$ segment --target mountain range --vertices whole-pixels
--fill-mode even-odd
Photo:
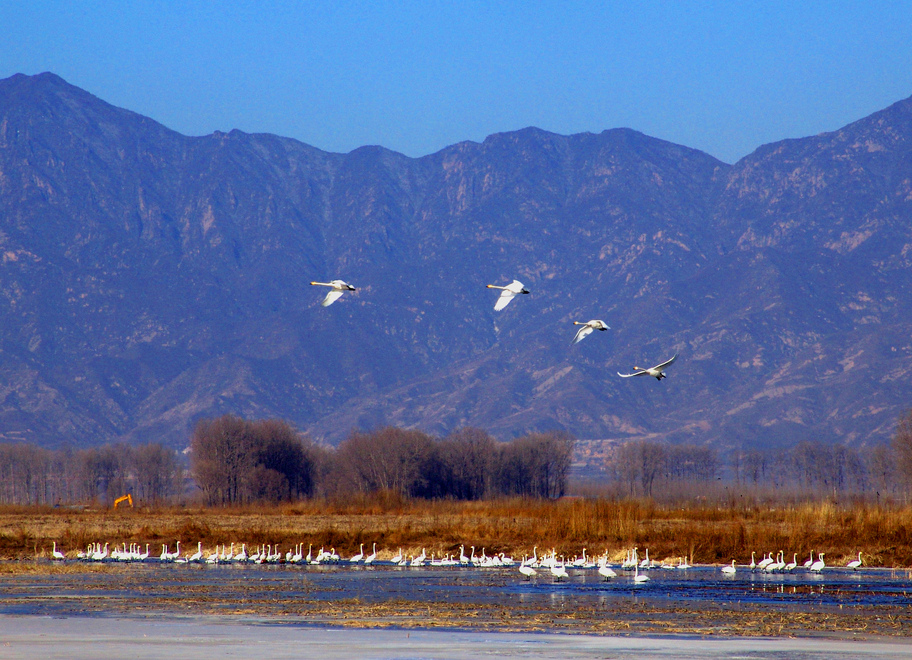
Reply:
[[[321,442],[336,443],[357,428],[404,425],[441,435],[469,424],[505,439],[531,431],[566,429],[579,438],[582,461],[598,461],[607,448],[626,439],[660,439],[725,447],[780,446],[810,439],[861,445],[887,440],[912,397],[912,98],[835,131],[766,145],[734,164],[625,128],[565,136],[531,128],[458,144],[418,159],[370,145],[345,154],[328,153],[289,138],[236,131],[186,137],[47,74],[0,79],[0,439],[52,446],[155,441],[184,448],[195,421],[225,413],[286,419]],[[516,277],[531,291],[497,313],[489,284],[506,284]],[[618,378],[616,372],[660,362],[679,354],[666,380]],[[326,290],[308,282],[342,278],[358,288],[327,308],[319,304]],[[576,321],[602,318],[612,327],[571,346]]]

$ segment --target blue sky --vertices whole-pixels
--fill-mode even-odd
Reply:
[[[329,151],[346,152],[365,144],[377,144],[417,157],[463,140],[481,140],[489,134],[533,126],[564,134],[624,127],[705,151],[730,163],[765,143],[833,130],[912,94],[912,3],[879,1],[810,3],[778,2],[287,2],[57,2],[0,0],[0,77],[51,71],[111,103],[144,114],[183,134],[198,135],[234,129],[285,135]]]

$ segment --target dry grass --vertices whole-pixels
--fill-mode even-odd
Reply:
[[[750,507],[666,506],[643,500],[567,499],[555,502],[513,499],[481,502],[412,501],[386,496],[344,502],[310,501],[281,506],[238,509],[171,508],[104,509],[88,510],[14,507],[0,508],[0,558],[15,559],[49,556],[53,540],[62,551],[72,554],[93,542],[149,544],[156,555],[164,542],[172,548],[178,539],[190,551],[199,540],[207,550],[219,544],[279,544],[284,550],[299,542],[336,549],[343,556],[356,553],[360,543],[377,543],[383,559],[392,556],[400,546],[408,553],[417,554],[424,548],[438,555],[458,552],[460,544],[521,557],[537,545],[572,557],[587,547],[590,553],[607,551],[617,558],[633,545],[649,549],[652,558],[690,556],[702,563],[750,560],[751,552],[785,551],[805,558],[811,550],[827,553],[828,563],[836,565],[855,557],[861,549],[867,565],[912,566],[912,506],[836,505],[827,502],[772,508]]]

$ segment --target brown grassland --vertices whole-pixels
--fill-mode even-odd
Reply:
[[[173,551],[176,540],[189,555],[200,541],[206,551],[222,544],[278,544],[283,552],[298,543],[335,549],[343,557],[354,555],[362,542],[368,549],[376,541],[380,559],[388,559],[401,547],[406,554],[458,554],[461,544],[491,553],[505,552],[517,558],[532,553],[533,546],[573,557],[587,548],[590,555],[607,551],[614,560],[622,559],[630,547],[649,548],[652,559],[687,557],[698,563],[750,562],[752,550],[759,558],[766,552],[783,550],[789,560],[793,552],[805,559],[811,551],[826,553],[827,564],[840,565],[864,552],[866,566],[912,567],[912,505],[839,505],[823,502],[770,507],[730,507],[706,505],[660,505],[650,500],[566,499],[555,501],[512,499],[478,502],[408,500],[383,495],[344,502],[312,500],[291,504],[236,509],[183,507],[119,509],[99,508],[0,507],[0,559],[12,560],[50,557],[52,542],[71,557],[94,542],[150,544],[151,553],[158,556],[164,543]]]

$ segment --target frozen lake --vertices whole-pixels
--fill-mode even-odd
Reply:
[[[177,657],[189,660],[219,658],[321,658],[329,660],[358,657],[367,659],[422,658],[501,658],[524,657],[549,658],[678,658],[682,659],[729,658],[835,659],[842,658],[908,658],[912,652],[912,645],[902,641],[870,641],[862,643],[848,640],[815,639],[627,637],[525,633],[332,629],[219,620],[207,618],[158,620],[107,618],[63,618],[0,616],[0,658],[152,658]]]
[[[826,569],[821,575],[802,571],[771,575],[740,569],[735,576],[724,576],[716,565],[681,570],[650,570],[651,581],[637,586],[629,572],[607,582],[593,570],[571,570],[568,580],[558,582],[545,570],[529,581],[512,568],[356,566],[230,565],[144,563],[54,564],[47,562],[9,562],[0,575],[0,657],[20,657],[25,644],[39,657],[161,657],[169,652],[180,657],[342,657],[393,658],[506,657],[529,654],[540,657],[911,657],[912,577],[908,571]]]
[[[517,568],[435,567],[410,568],[379,564],[370,567],[329,564],[314,566],[237,564],[221,565],[161,563],[149,560],[141,563],[111,563],[99,564],[33,562],[36,570],[6,577],[0,588],[0,612],[31,613],[32,606],[53,604],[55,591],[68,596],[58,602],[65,610],[68,599],[93,596],[111,601],[134,598],[140,602],[160,597],[166,600],[176,588],[208,596],[212,602],[230,605],[238,598],[239,589],[258,585],[266,606],[303,598],[316,601],[340,601],[354,598],[364,603],[381,603],[396,598],[418,603],[471,603],[501,605],[528,605],[550,610],[566,599],[593,608],[608,602],[719,604],[747,604],[819,609],[861,606],[912,607],[912,571],[868,568],[856,571],[833,567],[819,574],[800,569],[790,573],[768,573],[740,568],[735,575],[723,575],[718,566],[699,566],[684,570],[649,570],[650,582],[635,585],[632,571],[620,571],[615,579],[605,580],[594,569],[568,569],[569,577],[559,582],[544,568],[532,580],[519,575]],[[40,592],[49,597],[37,600],[31,597]],[[16,608],[17,595],[22,608]]]

